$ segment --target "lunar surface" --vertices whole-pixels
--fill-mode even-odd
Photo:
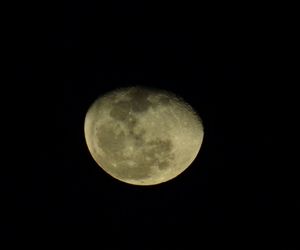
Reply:
[[[84,128],[85,137],[88,148],[93,158],[101,168],[114,178],[127,183],[137,185],[153,185],[165,182],[176,177],[186,169],[195,159],[200,149],[203,140],[204,132],[202,123],[200,118],[190,106],[180,98],[169,92],[160,90],[141,87],[130,87],[128,88],[118,89],[98,98],[91,106],[86,114]]]

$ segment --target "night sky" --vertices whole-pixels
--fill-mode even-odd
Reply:
[[[14,98],[22,101],[20,117],[25,124],[19,127],[26,164],[12,164],[14,168],[7,167],[2,182],[6,204],[10,204],[5,211],[2,237],[11,241],[74,242],[91,242],[99,249],[109,249],[106,245],[144,249],[155,249],[159,246],[170,246],[163,249],[173,249],[177,246],[195,246],[194,249],[237,246],[242,249],[246,246],[268,246],[273,243],[283,249],[293,249],[296,232],[293,228],[296,224],[295,214],[299,207],[299,201],[292,193],[296,185],[293,169],[287,160],[281,161],[282,150],[278,144],[282,136],[279,124],[283,111],[277,99],[283,85],[276,84],[281,74],[276,62],[278,55],[273,53],[276,46],[270,39],[273,29],[258,12],[259,21],[244,11],[231,13],[204,6],[152,6],[140,3],[113,2],[101,6],[93,2],[64,1],[59,8],[45,7],[39,15],[47,14],[46,22],[41,24],[34,18],[29,16],[19,21],[19,35],[15,42],[17,48],[16,81],[20,87]],[[85,115],[90,105],[98,96],[116,88],[139,85],[161,88],[179,95],[193,107],[202,118],[205,132],[203,144],[198,156],[188,169],[175,179],[160,185],[142,187],[130,185],[117,181],[104,172],[91,157],[85,142],[83,128]]]

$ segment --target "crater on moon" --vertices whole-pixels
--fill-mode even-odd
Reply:
[[[188,104],[184,103],[173,94],[162,91],[148,89],[136,87],[118,90],[110,93],[98,99],[90,108],[86,116],[85,125],[85,135],[88,147],[95,161],[110,175],[122,181],[133,184],[142,185],[151,185],[160,183],[176,177],[190,165],[198,153],[203,139],[203,127],[200,119]]]

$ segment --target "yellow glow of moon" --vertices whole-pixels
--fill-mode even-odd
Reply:
[[[200,149],[203,139],[204,133],[203,126],[199,117],[189,105],[181,99],[171,93],[161,90],[138,87],[131,87],[112,91],[97,99],[91,106],[86,115],[84,127],[85,137],[88,148],[93,158],[101,168],[114,178],[127,183],[138,185],[152,185],[162,183],[174,178],[184,171],[195,159]]]

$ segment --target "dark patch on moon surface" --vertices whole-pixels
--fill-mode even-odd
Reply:
[[[170,104],[170,98],[166,96],[163,96],[159,98],[159,104],[165,105]]]
[[[110,112],[110,116],[115,119],[121,121],[122,121],[127,118],[129,113],[131,109],[131,104],[127,101],[120,101],[114,104],[113,103],[113,107]]]
[[[138,88],[132,88],[134,89],[130,89],[128,95],[129,99],[128,101],[131,107],[131,110],[138,113],[147,111],[151,105],[151,103],[148,99],[148,97],[152,94],[153,94],[150,90],[146,89]]]
[[[117,156],[119,151],[120,153],[123,148],[124,148],[124,144],[126,137],[125,138],[125,134],[122,130],[119,134],[115,133],[109,125],[103,125],[97,129],[96,136],[97,143],[98,147],[102,149],[104,153],[111,157]]]
[[[146,112],[152,104],[147,98],[151,95],[150,91],[146,91],[141,89],[134,89],[130,91],[128,95],[130,99],[128,100],[124,100],[118,101],[112,104],[112,108],[110,112],[110,116],[115,119],[120,121],[129,120],[130,118],[131,111],[137,113]]]
[[[132,91],[134,92],[130,95],[132,99],[131,98],[132,111],[135,112],[144,112],[148,110],[151,105],[151,102],[147,99],[150,94],[150,92],[137,89],[138,90]]]

